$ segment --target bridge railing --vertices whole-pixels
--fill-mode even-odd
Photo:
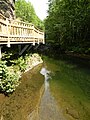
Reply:
[[[33,24],[24,22],[17,20],[13,20],[11,21],[7,19],[6,20],[4,19],[0,19],[0,44],[8,44],[8,45],[12,44],[27,43],[34,43],[32,44],[39,43],[37,44],[42,43],[46,42],[44,40],[44,32],[35,27]]]

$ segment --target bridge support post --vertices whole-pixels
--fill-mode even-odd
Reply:
[[[38,40],[38,45],[39,43],[39,38]]]
[[[43,44],[45,44],[45,41],[43,39]]]
[[[7,47],[10,47],[10,42],[8,42]]]
[[[7,30],[8,40],[7,47],[10,47],[10,41],[9,34],[10,36],[9,26],[9,22],[7,18],[6,20],[7,26]]]
[[[28,49],[28,51],[32,48],[32,44],[31,44]]]
[[[18,45],[19,53],[21,52],[21,45]]]
[[[45,44],[45,39],[43,37],[43,44]]]
[[[35,39],[33,42],[33,46],[35,46]]]

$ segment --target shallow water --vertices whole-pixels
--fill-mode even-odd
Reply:
[[[45,68],[42,68],[40,72],[43,76],[44,74],[45,80],[44,79],[45,88],[45,92],[46,92],[48,88],[49,90],[49,80],[47,79],[51,78],[49,74],[51,72],[49,71]]]
[[[45,79],[45,91],[41,99],[41,101],[39,109],[39,120],[65,120],[64,116],[63,115],[61,110],[59,109],[57,104],[54,98],[51,94],[49,84],[49,79],[51,78],[49,74],[51,72],[49,71],[45,68],[42,68],[40,73],[43,75],[44,75]]]
[[[43,96],[42,97],[40,106],[40,110],[39,114],[40,116],[40,120],[90,120],[90,71],[87,66],[79,67],[82,66],[80,61],[79,64],[75,63],[74,64],[72,60],[57,60],[50,58],[45,58],[44,65],[46,67],[41,70],[43,74],[45,77],[45,91]],[[51,78],[50,80],[49,75],[49,73]]]

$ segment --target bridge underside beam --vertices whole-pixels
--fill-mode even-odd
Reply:
[[[21,45],[18,45],[19,49],[19,55],[22,55],[29,46],[30,45],[25,45],[23,49],[21,49]]]
[[[32,47],[33,45],[32,44],[28,47],[27,51],[29,51]]]
[[[37,50],[39,48],[40,44],[37,44],[34,49],[35,50]]]
[[[19,44],[17,45],[22,44],[31,44],[35,45],[35,43],[37,43],[38,44],[38,42],[15,42],[10,42],[10,45],[15,44]],[[0,45],[8,45],[8,43],[6,42],[0,42]],[[43,42],[39,42],[39,43],[40,44],[41,43]]]

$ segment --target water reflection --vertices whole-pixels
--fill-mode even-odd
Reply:
[[[43,76],[44,74],[45,80],[45,91],[41,99],[41,102],[39,108],[39,120],[65,120],[63,117],[62,113],[59,109],[55,100],[51,93],[49,86],[49,79],[51,78],[50,75],[50,71],[49,71],[44,67],[43,67],[40,72]]]
[[[49,87],[49,83],[48,79],[50,78],[50,74],[49,76],[50,70],[49,72],[46,68],[42,68],[40,72],[43,76],[44,74],[45,80],[45,92]]]

